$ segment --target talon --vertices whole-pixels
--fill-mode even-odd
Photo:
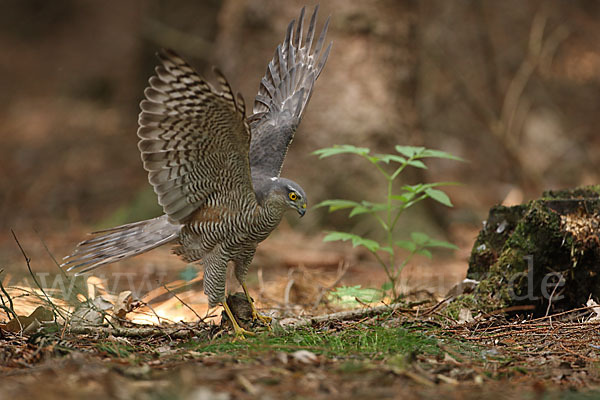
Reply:
[[[234,341],[240,340],[244,340],[246,339],[245,335],[251,336],[255,336],[255,333],[238,326],[237,329],[234,325],[235,336],[233,340]]]
[[[250,296],[246,286],[243,282],[241,285],[247,298],[252,310],[252,317],[253,321],[259,320],[262,324],[266,326],[269,331],[272,331],[271,322],[272,322],[272,318],[268,316],[260,314],[256,308],[252,299]]]
[[[268,316],[259,313],[254,310],[253,311],[253,321],[259,320],[260,322],[268,328],[268,330],[272,330],[271,326],[272,318]]]
[[[243,328],[239,325],[229,307],[226,302],[223,302],[222,305],[228,317],[232,323],[235,335],[234,341],[238,340],[246,340],[244,335],[253,336],[256,334]]]

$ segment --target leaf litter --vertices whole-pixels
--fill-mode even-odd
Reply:
[[[92,328],[62,326],[45,318],[52,311],[40,309],[20,321],[28,327],[34,319],[39,325],[35,333],[9,329],[7,324],[0,326],[0,352],[1,391],[4,395],[31,398],[119,398],[142,399],[167,398],[187,399],[210,398],[278,398],[289,397],[336,398],[389,397],[424,398],[459,392],[461,398],[525,398],[542,393],[565,389],[587,390],[596,387],[600,380],[600,323],[595,320],[594,305],[557,316],[534,319],[496,315],[481,315],[455,321],[437,316],[442,310],[433,303],[414,307],[369,307],[309,319],[310,324],[265,332],[244,342],[233,342],[220,325],[175,323],[151,327],[130,324],[116,328],[108,326]]]

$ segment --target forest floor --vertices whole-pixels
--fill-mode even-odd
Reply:
[[[270,332],[256,328],[257,336],[235,341],[218,326],[164,325],[150,334],[139,329],[94,329],[72,333],[69,328],[39,338],[2,331],[1,398],[88,399],[202,399],[289,398],[293,399],[366,398],[432,398],[499,399],[503,398],[538,399],[567,398],[571,399],[598,398],[600,378],[600,350],[598,344],[599,322],[582,323],[552,320],[506,321],[501,317],[486,316],[469,323],[441,322],[433,315],[418,315],[414,309],[399,309],[372,316],[357,317],[347,320],[332,319],[302,327]]]
[[[82,304],[75,310],[67,296],[59,296],[62,274],[47,275],[53,262],[42,262],[31,238],[21,238],[30,262],[15,259],[0,278],[3,302],[0,312],[0,398],[81,399],[212,399],[451,398],[479,399],[520,398],[524,399],[593,398],[600,397],[600,312],[586,307],[563,314],[534,319],[524,314],[509,317],[501,310],[490,315],[453,307],[443,296],[450,286],[465,277],[469,237],[453,259],[436,259],[406,269],[404,283],[405,303],[383,307],[380,302],[336,303],[329,294],[334,285],[378,287],[386,278],[360,254],[350,254],[347,248],[327,252],[319,247],[320,239],[302,240],[286,229],[265,243],[256,260],[266,268],[253,271],[249,281],[258,305],[276,319],[272,332],[259,325],[250,327],[257,335],[236,340],[219,315],[211,314],[201,290],[201,275],[185,267],[164,248],[132,260],[126,267],[145,271],[146,276],[163,276],[164,284],[153,280],[140,284],[138,274],[126,281],[118,267],[108,267],[104,280],[93,276],[75,283],[71,297]],[[47,297],[36,286],[33,277],[45,278]],[[157,272],[151,261],[169,268],[166,277]],[[124,282],[141,290],[139,298],[130,294]],[[96,317],[105,322],[102,328],[88,324]],[[121,277],[121,283],[108,288],[111,278]],[[290,250],[290,243],[305,243],[306,247]],[[281,254],[274,254],[277,247],[288,249]],[[23,279],[16,279],[20,267]],[[27,280],[28,265],[32,271]],[[81,307],[91,301],[92,307]],[[272,264],[286,267],[266,267]]]

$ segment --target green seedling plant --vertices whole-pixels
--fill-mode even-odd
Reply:
[[[400,217],[409,208],[426,199],[431,199],[449,207],[454,207],[447,194],[438,188],[442,186],[457,185],[453,182],[420,183],[413,185],[401,185],[399,193],[395,190],[399,183],[399,176],[408,167],[427,169],[424,159],[433,158],[463,161],[460,157],[441,151],[412,146],[395,146],[396,154],[373,154],[369,148],[357,147],[350,145],[336,145],[332,147],[320,149],[314,152],[320,159],[343,154],[350,154],[358,156],[366,160],[377,170],[387,183],[387,189],[383,202],[377,203],[364,200],[358,201],[339,199],[324,200],[315,207],[328,207],[330,212],[346,209],[350,210],[349,217],[365,214],[376,220],[385,234],[385,241],[381,243],[373,239],[346,232],[328,232],[323,241],[351,241],[354,247],[361,246],[367,249],[384,269],[388,279],[382,288],[384,294],[391,290],[392,300],[398,300],[397,284],[402,270],[415,255],[419,255],[432,258],[431,248],[457,249],[456,245],[440,240],[436,240],[421,232],[411,232],[409,240],[398,240],[395,235]],[[400,262],[396,262],[399,248],[408,251],[408,255]],[[338,288],[338,295],[343,295],[345,288]]]

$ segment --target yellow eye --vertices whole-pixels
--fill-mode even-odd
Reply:
[[[290,192],[289,195],[289,199],[293,201],[296,201],[297,199],[297,194],[294,192]]]

